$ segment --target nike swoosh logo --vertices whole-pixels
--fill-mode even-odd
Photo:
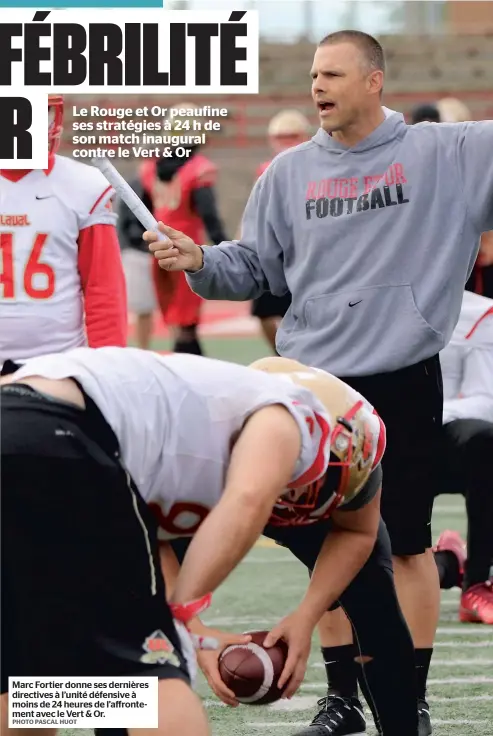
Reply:
[[[35,198],[38,200],[43,200],[49,198],[50,198],[54,195],[39,196],[37,194]]]
[[[360,300],[356,302],[349,302],[349,307],[353,307],[358,304],[362,302],[364,300]]]

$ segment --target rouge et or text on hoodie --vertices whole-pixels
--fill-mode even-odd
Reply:
[[[333,217],[360,212],[409,203],[409,199],[405,195],[404,186],[407,182],[402,164],[396,163],[389,167],[385,173],[380,175],[365,175],[361,177],[341,178],[328,178],[317,181],[310,181],[307,188],[306,197],[306,219],[309,220],[314,216],[321,218],[329,216]]]

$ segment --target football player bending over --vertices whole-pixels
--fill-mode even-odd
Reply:
[[[209,733],[206,717],[189,684],[190,668],[184,656],[191,642],[182,625],[205,637],[211,632],[196,618],[215,591],[263,533],[290,548],[313,573],[300,606],[269,633],[266,646],[283,636],[290,650],[280,681],[290,698],[303,679],[313,631],[324,610],[341,603],[352,621],[359,646],[358,664],[383,736],[417,736],[416,695],[412,641],[398,605],[393,582],[390,547],[378,512],[385,429],[368,402],[333,376],[278,358],[268,359],[248,368],[194,356],[164,356],[129,348],[82,349],[31,359],[24,366],[6,365],[13,373],[1,379],[3,506],[2,596],[10,603],[2,618],[4,642],[3,693],[9,676],[128,676],[155,675],[159,677],[159,735],[201,736]],[[167,604],[157,540],[194,536],[180,571],[167,545],[160,555],[170,587]],[[234,696],[219,682],[216,652],[200,655],[210,684],[223,699],[235,705]],[[221,645],[247,642],[249,637],[214,634]]]

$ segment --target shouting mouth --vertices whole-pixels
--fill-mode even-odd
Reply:
[[[334,102],[319,101],[317,104],[318,110],[320,115],[323,116],[330,115],[336,107]]]

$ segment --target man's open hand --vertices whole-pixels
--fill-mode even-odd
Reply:
[[[300,686],[304,678],[308,659],[310,652],[313,627],[298,609],[279,622],[270,632],[264,641],[264,648],[273,647],[279,639],[283,639],[288,645],[288,655],[285,665],[278,682],[279,690],[287,684],[283,697],[288,699],[292,697]]]
[[[236,644],[248,644],[251,640],[251,635],[241,635],[218,631],[200,624],[200,626],[193,626],[193,632],[208,638],[216,639],[219,647],[215,650],[201,650],[197,651],[197,659],[199,666],[206,678],[211,689],[220,700],[226,704],[236,708],[239,704],[234,693],[226,686],[221,677],[219,670],[219,657],[226,647]]]

